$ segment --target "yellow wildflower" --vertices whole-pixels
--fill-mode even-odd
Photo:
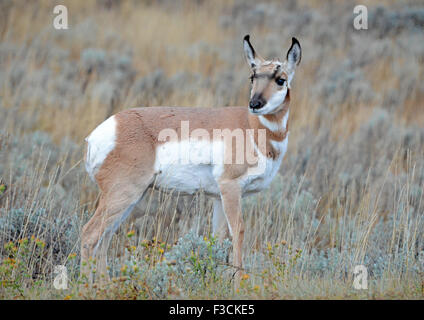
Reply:
[[[127,233],[127,237],[130,238],[135,235],[135,231],[133,230],[132,230]]]

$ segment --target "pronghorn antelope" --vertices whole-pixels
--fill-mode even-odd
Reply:
[[[301,59],[301,46],[294,37],[285,61],[263,59],[254,51],[247,34],[243,40],[245,56],[252,72],[250,79],[252,83],[249,107],[202,108],[182,107],[152,107],[128,109],[115,114],[102,123],[86,138],[87,148],[85,159],[86,170],[92,179],[96,181],[101,191],[100,201],[94,215],[82,230],[81,249],[81,259],[83,267],[90,257],[97,257],[97,273],[107,275],[107,251],[112,236],[119,226],[130,214],[133,208],[143,197],[149,187],[172,191],[182,194],[193,194],[200,189],[213,198],[213,234],[222,239],[228,230],[232,236],[233,250],[233,265],[242,268],[242,248],[245,229],[241,212],[241,197],[258,192],[268,187],[279,168],[287,148],[290,87],[296,68]],[[202,161],[182,161],[193,154],[202,154]],[[249,162],[246,158],[249,144],[253,149],[254,159]],[[241,134],[246,140],[233,146],[233,137],[237,140]],[[262,163],[261,170],[249,170],[257,167]],[[241,276],[237,271],[236,281]],[[208,137],[214,137],[211,142]]]

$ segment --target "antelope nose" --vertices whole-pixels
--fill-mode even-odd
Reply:
[[[251,109],[258,109],[262,107],[263,106],[263,102],[262,101],[258,99],[255,99],[250,101],[249,105]]]

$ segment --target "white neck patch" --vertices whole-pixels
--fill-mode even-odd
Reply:
[[[289,115],[289,111],[288,109],[282,120],[280,121],[282,122],[275,122],[267,120],[264,116],[260,115],[259,114],[259,119],[262,125],[263,125],[267,128],[273,132],[274,132],[287,129],[287,124]]]

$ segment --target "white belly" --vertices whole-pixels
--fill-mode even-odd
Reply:
[[[223,153],[223,144],[219,142],[205,142],[199,141],[193,142],[183,141],[181,142],[168,142],[157,147],[156,152],[156,158],[154,168],[157,175],[155,186],[166,190],[189,194],[195,194],[199,189],[210,195],[220,196],[217,180],[222,172],[222,167],[220,158]]]
[[[159,145],[156,150],[156,158],[154,167],[156,174],[155,187],[169,191],[178,192],[184,194],[194,194],[199,190],[203,190],[207,194],[214,196],[220,196],[219,186],[217,182],[223,171],[223,142],[205,142],[199,141],[193,142],[183,141],[181,142],[169,142]],[[279,152],[279,156],[275,160],[267,158],[259,152],[259,166],[255,168],[250,168],[249,171],[238,179],[243,195],[258,192],[267,188],[278,171],[285,153],[287,149],[288,137],[280,143],[273,143],[273,145]]]

